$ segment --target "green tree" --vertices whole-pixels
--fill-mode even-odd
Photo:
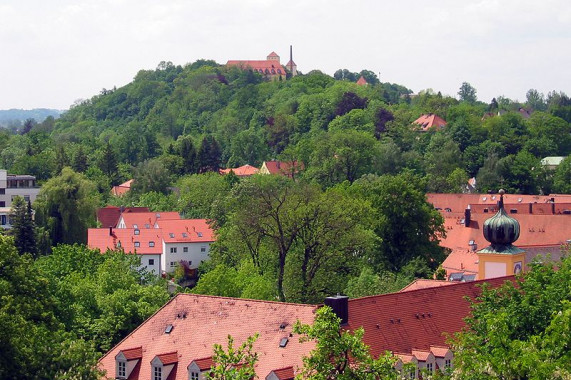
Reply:
[[[155,192],[165,194],[168,192],[168,187],[171,183],[171,178],[170,174],[159,159],[153,159],[139,163],[135,171],[133,178],[134,179],[132,191],[140,194],[150,192]]]
[[[214,352],[212,359],[214,363],[212,368],[207,375],[209,379],[220,380],[250,380],[256,378],[255,367],[258,360],[258,355],[254,350],[253,345],[260,335],[258,333],[247,338],[245,342],[238,347],[234,347],[234,340],[232,336],[228,335],[227,349],[225,350],[223,346],[219,344],[215,344],[213,348]]]
[[[315,341],[316,347],[308,356],[303,358],[303,366],[297,379],[320,380],[342,380],[357,379],[364,380],[387,379],[399,379],[399,374],[394,368],[395,358],[388,352],[376,359],[372,357],[367,346],[362,341],[364,331],[362,327],[352,332],[341,329],[340,323],[341,321],[328,306],[318,309],[313,325],[305,325],[297,321],[294,327],[294,332],[303,335],[299,342]]]
[[[17,196],[13,199],[10,217],[12,228],[10,232],[14,239],[15,246],[20,254],[28,253],[35,257],[38,255],[38,249],[36,243],[36,237],[35,224],[33,218],[33,214],[30,202],[26,202],[22,197]]]
[[[477,95],[476,97],[477,90],[467,82],[463,82],[458,92],[459,97],[460,101],[468,102],[469,103],[475,103],[477,100]]]
[[[79,173],[83,173],[87,171],[88,167],[88,160],[87,156],[84,151],[83,146],[84,145],[79,145],[79,147],[74,157],[73,156],[73,161],[71,165],[74,171],[78,172]]]
[[[444,260],[445,254],[443,248],[439,246],[439,239],[445,235],[442,216],[426,199],[425,193],[420,190],[420,184],[414,176],[407,173],[394,176],[384,175],[380,177],[374,176],[364,176],[353,185],[353,189],[358,197],[371,202],[373,210],[372,215],[375,221],[374,229],[380,243],[372,259],[377,268],[398,271],[415,257],[421,257],[424,263],[434,270]]]
[[[66,331],[63,325],[57,318],[57,306],[59,301],[51,291],[53,284],[42,272],[37,270],[31,256],[18,254],[11,237],[0,235],[0,292],[1,296],[0,309],[0,379],[68,379],[77,378],[89,380],[101,378],[95,368],[97,355],[92,344]]]
[[[553,178],[553,188],[554,192],[564,194],[571,194],[571,155],[563,159],[555,171]]]
[[[221,152],[219,144],[216,140],[212,135],[209,135],[204,137],[201,144],[197,154],[198,173],[204,173],[209,171],[218,172],[220,166]]]
[[[454,337],[452,343],[455,354],[454,379],[568,379],[571,375],[571,256],[567,255],[558,263],[549,262],[532,264],[530,270],[514,280],[494,289],[484,286],[481,295],[472,301],[471,314],[467,321],[467,329]]]
[[[75,172],[70,167],[65,167],[60,175],[49,180],[43,185],[34,204],[36,211],[37,224],[45,228],[49,231],[52,244],[86,242],[87,238],[87,228],[95,225],[95,212],[99,204],[99,197],[94,184],[83,175]]]

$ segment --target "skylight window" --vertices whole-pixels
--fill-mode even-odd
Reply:
[[[289,339],[286,337],[285,337],[281,339],[279,345],[280,348],[285,348],[288,343]]]
[[[172,238],[176,237],[175,236],[175,234],[173,233],[169,233],[169,237]]]
[[[186,238],[188,237],[188,234],[185,232],[183,232],[182,235],[185,239]]]
[[[171,324],[170,324],[166,326],[165,330],[165,334],[170,334],[173,329],[173,325]]]
[[[197,232],[198,237],[202,237],[203,236],[202,232]]]
[[[134,235],[139,235],[140,234],[140,230],[139,229],[135,229],[134,231]]]

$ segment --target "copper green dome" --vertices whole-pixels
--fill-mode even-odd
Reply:
[[[494,251],[510,250],[512,248],[512,243],[516,241],[519,237],[520,231],[520,226],[517,220],[509,216],[505,210],[503,202],[503,195],[506,191],[500,190],[499,210],[495,215],[485,221],[483,227],[483,233],[486,240],[490,242]]]

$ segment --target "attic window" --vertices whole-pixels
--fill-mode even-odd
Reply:
[[[155,246],[155,242],[153,241],[149,241],[149,247],[154,247]]]
[[[134,247],[140,247],[140,242],[139,241],[135,241],[134,243]]]
[[[482,199],[484,201],[488,200],[486,199],[488,198],[484,196]]]
[[[448,212],[452,212],[451,208],[445,208],[445,211]]]
[[[188,236],[189,235],[185,232],[183,232],[182,235],[182,237],[187,238]]]
[[[140,230],[139,229],[135,229],[134,231],[134,235],[139,235],[140,234]]]
[[[156,218],[160,218],[161,217],[160,213],[156,213],[155,217],[156,215]]]
[[[173,325],[172,324],[168,324],[170,325],[167,325],[164,332],[166,333],[164,334],[170,334],[173,329]]]
[[[289,339],[286,337],[285,337],[281,339],[279,345],[280,348],[285,348],[288,343]]]
[[[121,241],[118,241],[117,243],[117,247],[120,248],[121,246]]]
[[[123,379],[126,377],[126,362],[124,361],[117,361],[117,377]]]
[[[516,213],[519,211],[516,209],[510,209],[510,213]]]
[[[483,212],[486,213],[490,212],[489,211],[488,208],[484,208]]]
[[[150,228],[150,224],[145,224],[145,228],[148,229]]]
[[[470,240],[468,244],[470,245],[474,245],[475,243],[475,241],[474,240]]]
[[[175,236],[174,233],[169,233],[169,237],[172,238],[176,237]]]
[[[202,232],[197,232],[198,237],[202,237],[203,236]]]
[[[133,224],[133,228],[136,229],[138,229],[138,225],[137,224]]]

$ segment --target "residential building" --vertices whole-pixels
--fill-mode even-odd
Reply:
[[[432,113],[422,115],[412,123],[419,126],[419,131],[426,132],[432,129],[440,129],[444,128],[448,123],[440,117]]]
[[[498,211],[499,194],[427,194],[427,198],[441,214],[444,218],[444,225],[446,232],[446,237],[442,239],[440,244],[452,251],[442,264],[447,273],[448,279],[456,281],[469,281],[477,278],[480,268],[480,259],[476,252],[489,244],[484,237],[483,227],[486,221]],[[571,195],[551,195],[547,196],[531,195],[503,194],[505,213],[515,217],[519,223],[521,233],[516,245],[525,252],[525,263],[548,256],[555,260],[559,260],[562,254],[561,246],[571,241]]]
[[[541,160],[541,165],[545,168],[553,171],[557,169],[557,168],[560,164],[566,157],[562,156],[548,156],[550,157],[546,157]]]
[[[111,194],[118,197],[122,196],[131,190],[132,185],[134,181],[135,180],[131,179],[119,185],[115,186],[113,186],[111,190]]]
[[[293,161],[286,162],[284,161],[277,161],[273,160],[263,162],[262,166],[259,171],[260,174],[269,174],[286,176],[291,178],[295,178],[295,177],[304,167],[303,162]]]
[[[183,262],[191,269],[195,269],[204,261],[209,259],[210,245],[214,242],[215,238],[212,230],[205,219],[181,219],[179,214],[175,212],[164,212],[158,213],[138,211],[134,212],[125,212],[119,215],[115,225],[104,228],[93,228],[88,230],[88,247],[102,251],[121,249],[127,253],[137,254],[141,260],[141,266],[156,274],[173,273],[179,263]]]
[[[299,343],[300,336],[293,333],[293,324],[297,321],[306,324],[312,323],[319,305],[309,305],[186,294],[178,294],[147,320],[100,359],[99,367],[106,372],[105,379],[159,380],[205,380],[207,371],[213,366],[212,356],[214,343],[225,345],[230,334],[238,345],[258,332],[259,336],[253,347],[259,358],[255,370],[258,378],[269,380],[283,379],[292,380],[302,365],[302,359],[316,347],[314,342]],[[352,331],[358,328],[364,328],[363,342],[370,347],[372,356],[376,357],[390,350],[398,359],[395,367],[401,371],[406,363],[412,363],[412,379],[418,378],[422,370],[435,372],[453,367],[453,354],[447,345],[447,335],[460,331],[465,325],[464,319],[470,311],[470,304],[466,297],[474,298],[479,295],[482,281],[475,281],[348,300],[345,296],[328,297],[325,301],[341,319],[341,328]],[[513,276],[486,280],[492,286],[497,286],[508,280],[513,280]]]
[[[258,73],[268,80],[286,80],[286,70],[280,63],[280,57],[274,51],[267,56],[266,60],[228,60],[226,66],[236,66],[242,69],[248,69]]]
[[[123,207],[107,206],[97,210],[97,221],[101,228],[107,228],[111,227],[116,228],[120,218],[122,214],[138,212],[144,212],[148,213],[151,211],[146,207]]]
[[[363,86],[368,85],[368,83],[365,78],[361,75],[361,77],[357,80],[356,84],[359,85]]]
[[[235,168],[233,168],[221,169],[219,170],[220,174],[224,175],[228,174],[232,172],[237,176],[242,178],[243,177],[248,177],[252,175],[259,173],[259,169],[255,167],[248,164]]]
[[[13,199],[17,196],[23,197],[25,201],[33,203],[38,195],[41,188],[36,183],[36,177],[29,175],[22,175],[8,174],[6,170],[0,169],[0,228],[7,229],[11,227],[10,222],[10,213]]]

